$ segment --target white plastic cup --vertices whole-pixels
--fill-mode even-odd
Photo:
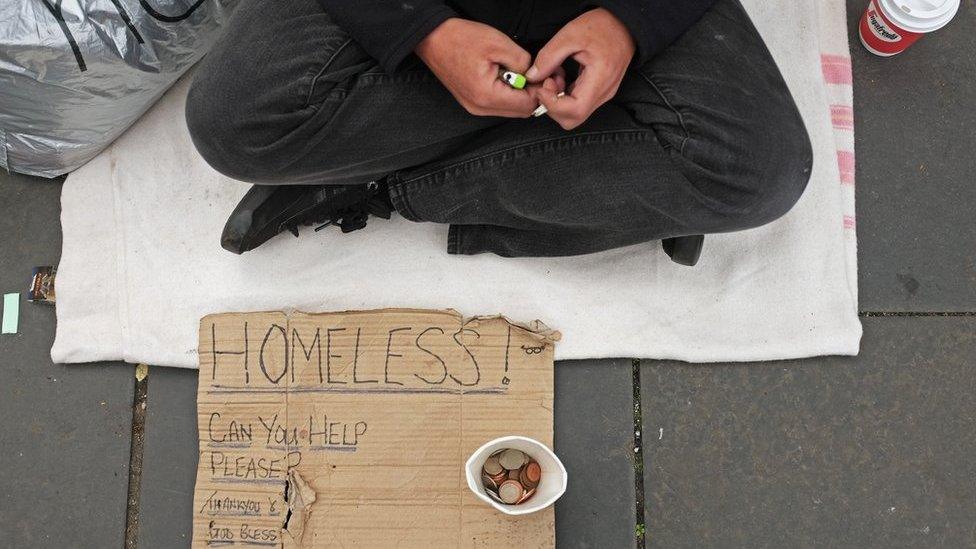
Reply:
[[[567,471],[556,455],[545,445],[533,439],[520,436],[507,436],[492,440],[484,444],[470,456],[466,463],[466,477],[469,488],[479,499],[503,513],[510,515],[525,515],[544,509],[555,502],[566,490],[568,478]],[[530,499],[519,505],[510,505],[498,502],[486,494],[482,479],[482,469],[488,457],[499,450],[513,448],[523,452],[540,464],[542,474],[536,492]]]
[[[871,0],[859,24],[859,36],[862,43],[867,50],[879,56],[892,56],[903,51],[924,34],[930,33],[942,28],[954,17],[960,7],[960,0]]]

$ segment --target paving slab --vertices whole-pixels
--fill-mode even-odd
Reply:
[[[192,503],[198,455],[196,412],[197,370],[160,367],[149,367],[142,478],[140,489],[138,545],[144,548],[165,548],[188,547],[192,538]]]
[[[785,362],[712,366],[650,361],[641,361],[641,390],[644,433],[644,488],[648,547],[976,547],[976,407],[976,368],[976,317],[866,318],[861,357],[834,357]]]
[[[556,537],[558,547],[626,547],[634,545],[635,513],[635,484],[634,480],[632,366],[630,359],[606,361],[574,361],[557,363],[555,370],[555,447],[569,473],[569,489],[556,506]],[[145,433],[146,437],[139,514],[139,542],[141,547],[183,547],[188,545],[192,532],[192,496],[198,451],[196,436],[196,371],[150,367]]]
[[[556,504],[556,541],[559,548],[621,548],[634,546],[636,521],[635,496],[633,367],[631,359],[562,361],[555,364],[554,442],[556,451],[567,469],[569,482],[566,494]]]
[[[976,198],[976,86],[976,10],[971,1],[964,2],[955,19],[945,28],[921,39],[904,53],[887,59],[872,55],[859,44],[855,28],[868,0],[849,0],[848,9],[854,79],[855,134],[857,159],[856,188],[860,299],[861,311],[976,311],[976,223],[972,214]]]
[[[134,378],[132,366],[108,364],[64,366],[51,364],[49,352],[54,337],[55,313],[53,307],[30,304],[21,296],[18,334],[0,334],[0,416],[5,426],[0,431],[0,539],[5,547],[122,547],[124,534]],[[0,293],[23,292],[27,287],[33,265],[56,265],[60,254],[59,207],[60,184],[56,181],[8,175],[0,170]]]

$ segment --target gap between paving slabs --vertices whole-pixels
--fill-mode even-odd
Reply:
[[[645,547],[645,537],[646,527],[644,519],[644,497],[643,464],[642,423],[640,374],[640,360],[635,358],[632,362],[633,419],[634,445],[635,500],[635,537],[636,545],[641,548]]]
[[[143,457],[145,441],[145,422],[148,391],[148,366],[144,364],[135,365],[135,388],[133,402],[128,486],[125,531],[124,541],[126,549],[133,549],[137,546],[140,494]]]

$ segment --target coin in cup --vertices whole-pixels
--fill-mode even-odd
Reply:
[[[519,469],[525,462],[526,455],[519,450],[510,448],[501,452],[498,457],[499,464],[504,468],[508,470]]]
[[[496,490],[497,492],[498,486],[496,482],[495,482],[491,476],[483,473],[482,476],[482,480],[485,487],[490,490]]]
[[[493,455],[488,458],[483,466],[484,472],[493,477],[504,471],[499,461],[498,457]]]
[[[524,494],[524,490],[522,486],[518,481],[512,480],[507,480],[499,486],[498,493],[499,498],[506,504],[517,504]]]
[[[541,478],[541,468],[537,462],[532,461],[520,470],[519,479],[520,483],[528,489],[532,489],[537,486]]]
[[[535,493],[535,488],[532,488],[524,493],[524,494],[516,503],[517,505],[523,503],[531,498]]]

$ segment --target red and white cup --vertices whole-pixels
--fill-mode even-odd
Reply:
[[[880,56],[892,56],[903,51],[924,34],[936,31],[946,25],[956,14],[960,5],[960,0],[871,0],[859,24],[859,33],[861,42],[868,51]]]

